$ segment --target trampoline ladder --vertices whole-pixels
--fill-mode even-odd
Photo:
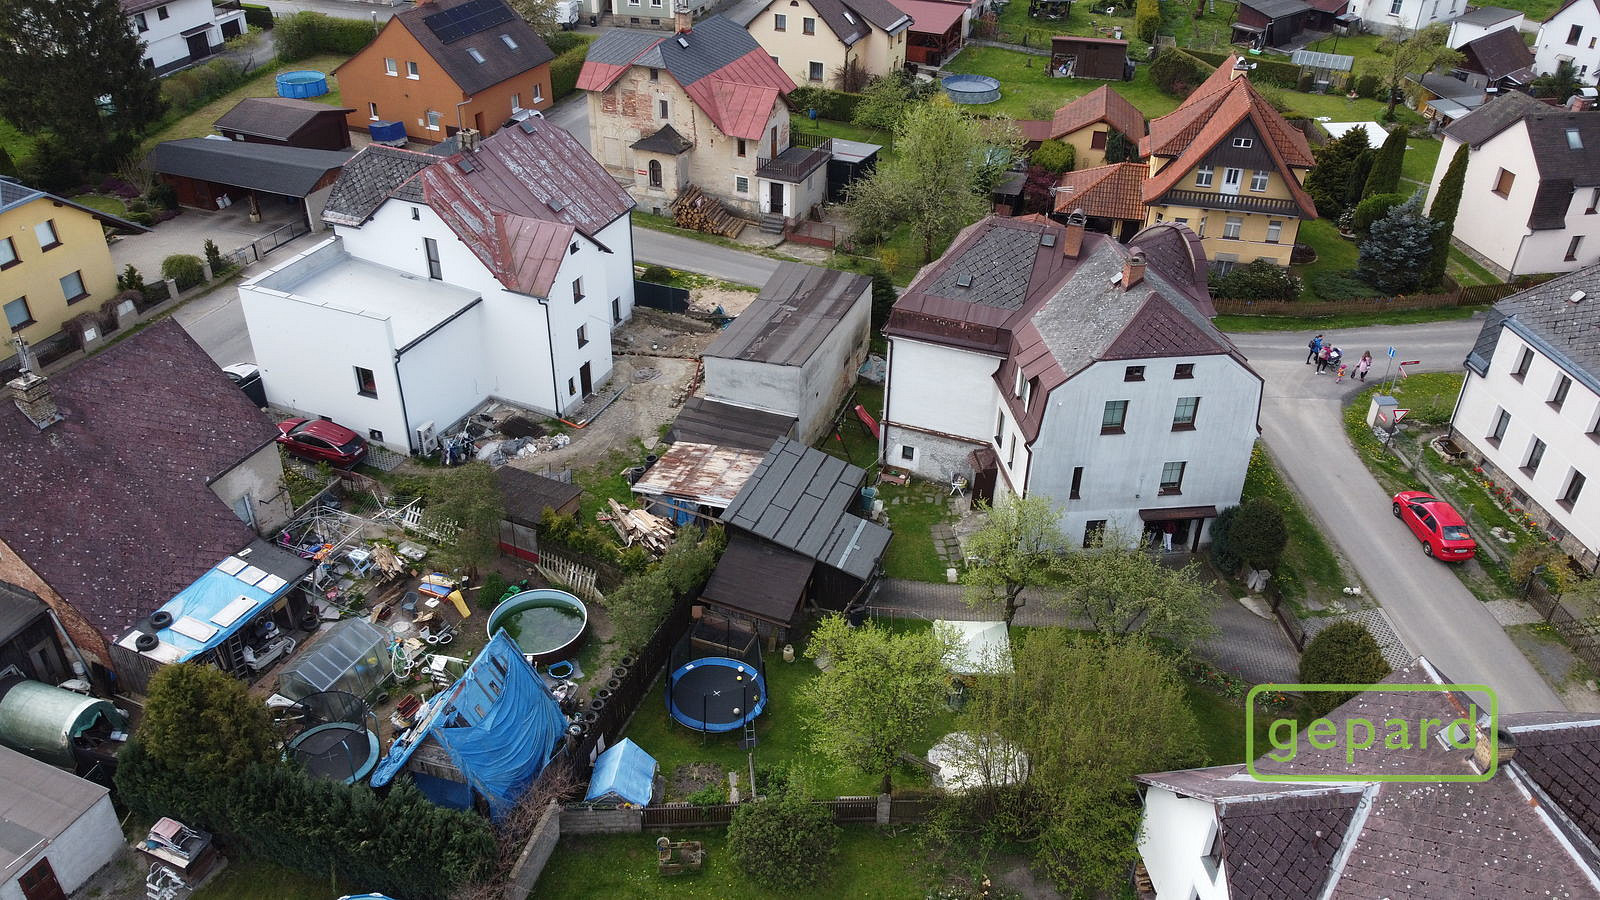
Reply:
[[[743,736],[739,744],[740,749],[750,750],[755,748],[757,744],[757,739],[754,718],[747,720],[743,726]]]

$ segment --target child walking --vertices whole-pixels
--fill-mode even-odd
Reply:
[[[1342,383],[1345,377],[1348,367],[1348,363],[1340,362],[1337,371],[1335,383]]]

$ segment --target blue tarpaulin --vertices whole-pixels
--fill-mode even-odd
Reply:
[[[255,554],[230,556],[201,576],[160,608],[171,617],[172,625],[154,631],[161,643],[157,648],[164,661],[176,662],[190,660],[221,644],[294,587],[297,578],[311,567],[309,562],[289,573],[294,577],[287,578],[252,564]],[[259,555],[288,556],[271,553],[270,548]],[[273,560],[273,568],[283,568],[278,560]]]
[[[593,803],[644,806],[648,805],[652,797],[657,765],[656,760],[630,739],[625,738],[601,754],[596,761],[585,801]]]

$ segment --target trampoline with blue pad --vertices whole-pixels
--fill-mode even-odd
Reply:
[[[672,672],[668,681],[667,692],[670,715],[680,723],[698,731],[718,733],[736,730],[757,718],[765,707],[767,698],[765,681],[757,666],[739,660],[723,657],[706,657],[685,663]]]

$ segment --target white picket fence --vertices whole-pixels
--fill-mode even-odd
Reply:
[[[535,568],[553,583],[568,586],[580,598],[589,602],[603,601],[603,594],[598,590],[595,570],[559,555],[541,551],[540,561]]]
[[[424,508],[414,503],[402,510],[399,521],[402,527],[407,531],[427,538],[436,542],[446,543],[453,539],[460,528],[452,521],[439,520],[427,516]]]

